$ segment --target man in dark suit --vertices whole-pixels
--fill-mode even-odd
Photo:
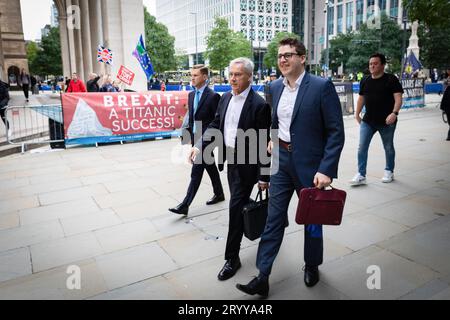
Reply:
[[[269,144],[269,152],[273,153],[272,163],[278,163],[278,171],[271,174],[270,196],[266,226],[259,244],[256,264],[260,274],[246,285],[237,284],[238,289],[248,294],[267,296],[269,291],[269,276],[283,239],[289,203],[294,192],[309,187],[324,188],[330,186],[333,178],[337,178],[338,165],[345,138],[343,120],[340,102],[332,82],[309,74],[305,70],[306,48],[297,38],[286,38],[279,43],[278,64],[284,78],[275,81],[271,86],[273,101],[272,129],[278,129],[278,141],[272,140]],[[323,263],[323,242],[321,225],[306,225],[304,233],[305,238],[304,247],[305,270],[304,279],[306,285],[312,288],[319,280],[318,266]]]
[[[232,278],[241,266],[239,255],[243,232],[243,220],[242,209],[248,203],[254,185],[259,182],[259,187],[267,188],[270,174],[270,158],[267,154],[267,147],[270,125],[270,107],[251,87],[254,65],[252,61],[246,58],[238,58],[231,62],[229,68],[229,80],[233,91],[224,94],[220,100],[216,116],[203,137],[203,145],[215,137],[214,144],[219,147],[219,171],[223,170],[225,161],[227,161],[227,177],[231,195],[229,207],[229,226],[225,254],[226,263],[218,274],[218,279],[222,281]],[[200,151],[202,147],[201,141],[192,149],[191,156],[192,161],[198,161]],[[203,157],[208,156],[204,151]]]
[[[214,118],[217,110],[217,106],[220,99],[220,95],[212,91],[208,86],[208,80],[209,72],[208,68],[202,65],[196,65],[191,72],[191,76],[192,86],[196,89],[189,93],[188,101],[189,111],[189,124],[187,128],[191,138],[192,145],[195,145],[195,139],[200,137],[204,133],[211,122]],[[200,186],[205,168],[210,178],[213,186],[214,196],[205,204],[212,205],[225,200],[222,185],[217,167],[215,163],[206,163],[203,161],[199,163],[194,163],[191,173],[191,179],[186,196],[180,205],[174,208],[169,209],[171,212],[182,215],[187,215],[190,206]]]

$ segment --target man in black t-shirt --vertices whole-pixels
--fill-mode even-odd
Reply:
[[[386,63],[386,59],[384,55],[377,53],[370,57],[369,65],[370,75],[361,80],[360,91],[355,114],[356,119],[360,126],[360,140],[358,152],[358,172],[350,182],[351,185],[361,185],[366,183],[366,171],[369,146],[372,138],[377,131],[379,132],[382,140],[386,156],[386,165],[384,175],[382,179],[383,184],[392,182],[394,178],[395,156],[395,150],[393,141],[399,113],[402,103],[402,99],[403,89],[398,79],[393,75],[384,72]],[[361,112],[364,105],[366,110],[363,118],[360,117]]]

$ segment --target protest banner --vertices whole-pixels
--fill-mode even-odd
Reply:
[[[401,81],[402,87],[404,91],[403,98],[403,104],[402,108],[406,109],[410,108],[421,107],[425,107],[424,83],[424,79],[403,79]]]
[[[122,65],[119,70],[117,76],[117,78],[123,82],[124,83],[130,86],[132,85],[135,75],[136,74]]]
[[[62,101],[66,144],[91,144],[124,141],[137,141],[161,137],[169,137],[179,134],[178,130],[181,126],[187,109],[188,92],[173,92],[167,93],[161,92],[133,93],[67,93],[62,95]]]

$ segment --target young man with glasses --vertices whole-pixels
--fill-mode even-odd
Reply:
[[[273,106],[272,121],[272,129],[278,130],[278,142],[273,135],[268,150],[272,155],[272,163],[278,163],[278,172],[272,172],[270,180],[270,196],[266,226],[259,243],[256,264],[260,274],[246,285],[237,284],[238,289],[248,294],[258,294],[266,298],[269,292],[269,275],[283,240],[289,204],[293,193],[309,187],[324,188],[330,186],[333,178],[337,178],[338,165],[345,138],[341,105],[334,86],[330,81],[311,75],[305,71],[306,48],[297,38],[286,38],[279,43],[278,56],[278,66],[284,77],[273,82],[271,88]],[[323,263],[323,238],[321,225],[305,225],[304,255],[305,263],[304,283],[310,288],[319,282],[318,266]],[[273,148],[277,144],[280,148]]]

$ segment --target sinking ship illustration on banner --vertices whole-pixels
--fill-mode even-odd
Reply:
[[[81,98],[78,102],[74,116],[67,133],[69,139],[73,139],[77,138],[88,137],[113,136],[112,130],[107,128],[103,127],[99,120],[95,111]]]

